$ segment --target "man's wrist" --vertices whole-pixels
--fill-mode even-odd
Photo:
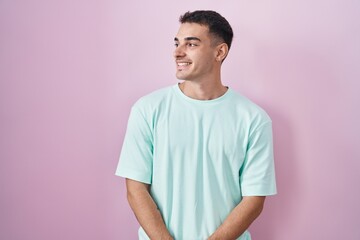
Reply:
[[[171,235],[167,235],[166,237],[160,239],[167,240],[174,240],[174,239]]]
[[[174,240],[174,239],[167,230],[166,232],[161,235],[160,239],[163,240]]]

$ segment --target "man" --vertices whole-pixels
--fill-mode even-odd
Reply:
[[[276,194],[273,157],[271,120],[261,108],[221,83],[221,66],[229,51],[233,35],[232,29],[227,20],[214,11],[197,11],[186,13],[180,17],[180,27],[175,39],[175,47],[174,56],[176,64],[176,77],[183,82],[154,92],[139,99],[132,108],[116,174],[126,178],[128,201],[140,225],[139,239],[237,239],[252,239],[247,229],[262,211],[266,195]]]

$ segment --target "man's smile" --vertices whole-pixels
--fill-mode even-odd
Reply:
[[[181,62],[176,64],[179,66],[186,66],[192,64],[188,62]]]
[[[187,61],[177,61],[176,64],[178,70],[180,70],[180,71],[185,69],[189,67],[192,63]]]

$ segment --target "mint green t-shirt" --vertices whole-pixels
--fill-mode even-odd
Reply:
[[[132,107],[116,173],[116,175],[146,183],[151,185],[150,192],[160,211],[167,227],[172,236],[177,240],[199,240],[207,239],[221,224],[229,214],[241,201],[243,196],[263,196],[276,194],[271,120],[265,111],[244,97],[229,88],[225,94],[218,98],[211,100],[197,100],[184,95],[177,84],[156,91],[139,99]],[[143,229],[139,228],[139,239],[149,239]],[[251,240],[250,234],[247,230],[239,239],[244,240]]]

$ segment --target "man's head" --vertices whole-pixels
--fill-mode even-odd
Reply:
[[[179,18],[179,22],[183,24],[184,23],[196,23],[207,27],[214,40],[214,44],[219,44],[217,43],[225,42],[230,50],[233,37],[233,31],[228,21],[218,13],[214,11],[208,10],[200,10],[192,12],[187,12]]]
[[[231,45],[233,34],[231,27],[225,18],[213,11],[196,11],[194,12],[188,12],[180,17],[180,21],[181,25],[177,34],[174,39],[176,47],[174,53],[177,69],[176,74],[177,78],[183,80],[198,81],[196,82],[205,81],[219,81],[221,65],[228,53],[229,48]]]

